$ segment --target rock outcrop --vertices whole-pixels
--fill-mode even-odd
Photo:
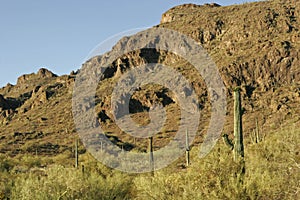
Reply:
[[[6,101],[2,95],[0,93],[0,109],[2,110],[7,108],[8,106]]]
[[[18,85],[23,84],[28,81],[32,81],[36,79],[47,78],[52,78],[57,77],[57,75],[48,70],[44,68],[42,68],[35,74],[36,73],[27,74],[23,75],[18,78],[17,83]]]

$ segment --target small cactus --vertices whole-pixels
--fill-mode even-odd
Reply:
[[[153,177],[154,175],[154,162],[153,147],[153,137],[149,137],[149,148],[148,146],[149,150],[149,158],[150,170]]]
[[[190,164],[190,153],[189,138],[188,131],[186,131],[186,166],[189,166]]]
[[[253,144],[256,144],[261,142],[262,140],[263,142],[264,137],[265,136],[261,134],[261,130],[259,129],[258,120],[256,117],[255,122],[255,130],[254,128],[252,134],[250,134],[251,140]]]
[[[78,168],[78,140],[76,137],[75,142],[75,168]]]

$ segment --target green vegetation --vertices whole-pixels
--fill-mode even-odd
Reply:
[[[130,177],[126,177],[120,173],[117,172],[103,176],[98,173],[93,172],[85,174],[78,170],[67,168],[60,166],[54,166],[45,170],[44,174],[40,175],[32,174],[32,173],[18,177],[15,182],[14,186],[11,191],[11,199],[42,199],[88,199],[86,200],[95,199],[120,199],[118,200],[128,199],[130,194],[129,191],[131,183]]]
[[[239,166],[235,163],[230,149],[220,140],[212,152],[202,160],[197,157],[199,147],[193,147],[191,151],[191,166],[181,169],[177,166],[184,166],[185,160],[184,156],[169,167],[156,172],[153,177],[149,174],[129,175],[104,167],[87,155],[82,156],[80,163],[85,166],[85,170],[62,166],[58,164],[53,164],[46,167],[41,167],[49,160],[41,160],[37,157],[28,157],[21,161],[1,155],[0,166],[0,199],[10,198],[15,199],[190,199],[300,199],[300,129],[291,126],[280,131],[268,134],[262,142],[253,144],[250,137],[245,137],[245,159],[246,171],[242,187],[237,185],[239,178],[237,172]],[[26,159],[26,165],[20,168]]]
[[[137,199],[299,199],[300,195],[300,148],[299,144],[300,140],[300,129],[285,129],[280,132],[269,134],[265,140],[257,144],[250,144],[250,138],[246,138],[245,158],[246,170],[243,187],[240,190],[237,181],[239,178],[236,172],[239,167],[233,160],[233,156],[228,148],[223,143],[219,142],[212,152],[205,158],[201,160],[197,158],[197,148],[193,149],[192,154],[192,164],[188,169],[175,173],[169,169],[165,169],[156,173],[154,178],[150,179],[147,177],[141,176],[135,179],[135,185],[138,192]]]

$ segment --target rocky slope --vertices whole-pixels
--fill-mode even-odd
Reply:
[[[265,133],[292,123],[298,123],[300,119],[300,72],[299,68],[300,64],[300,3],[292,0],[285,1],[274,1],[251,3],[224,7],[214,4],[200,5],[188,4],[174,7],[162,15],[161,23],[156,26],[176,30],[191,37],[205,48],[217,65],[227,90],[228,98],[227,120],[223,132],[232,133],[232,89],[239,85],[242,89],[245,130],[247,138],[255,127],[255,119],[259,120],[259,126]],[[70,153],[72,149],[73,139],[76,132],[72,115],[72,94],[76,73],[72,72],[70,75],[58,76],[45,69],[41,69],[36,74],[24,75],[19,78],[16,85],[8,85],[0,89],[0,152],[12,155],[23,153],[37,153],[43,155],[55,155],[62,152]],[[122,132],[114,123],[110,102],[111,93],[118,79],[128,70],[145,63],[158,62],[171,66],[182,74],[190,81],[198,96],[202,116],[195,145],[201,142],[209,122],[210,111],[209,94],[201,77],[195,74],[192,65],[173,53],[150,49],[143,49],[125,55],[114,61],[105,73],[102,81],[98,86],[96,96],[96,106],[99,122],[112,141],[128,150],[134,149],[145,151],[148,140],[136,139]],[[158,85],[147,85],[134,93],[130,102],[130,109],[133,120],[140,124],[149,124],[149,117],[146,111],[155,103],[160,103],[167,109],[167,118],[165,128],[155,136],[156,148],[166,145],[178,129],[177,123],[179,119],[180,108],[172,91]],[[99,56],[91,59],[85,63],[83,67],[99,65],[103,57]],[[117,48],[125,38],[113,48]]]

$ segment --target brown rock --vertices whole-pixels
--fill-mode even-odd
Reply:
[[[44,68],[40,68],[42,69],[39,69],[38,74],[37,72],[38,77],[43,78],[48,78],[57,77],[57,75],[48,70]]]

